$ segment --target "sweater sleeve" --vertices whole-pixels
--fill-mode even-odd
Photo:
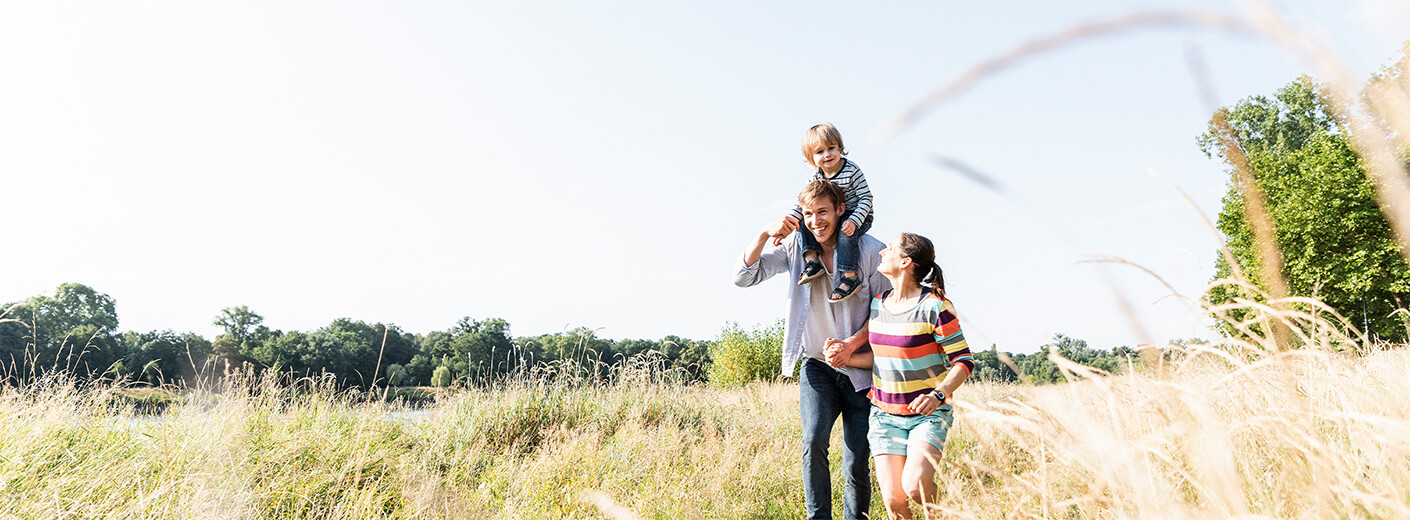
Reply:
[[[862,171],[859,168],[855,170],[854,178],[851,183],[851,188],[858,200],[857,207],[852,209],[849,219],[855,222],[853,223],[860,228],[867,216],[871,214],[873,205],[873,197]]]
[[[792,251],[796,249],[796,240],[791,237],[784,241],[783,245],[764,252],[758,261],[751,265],[746,263],[743,253],[736,259],[735,285],[741,287],[748,287],[756,285],[780,273],[790,272],[790,266]]]
[[[975,363],[962,331],[952,302],[945,298],[934,326],[934,335],[937,343],[948,358],[952,366],[964,365],[968,373],[973,373]]]

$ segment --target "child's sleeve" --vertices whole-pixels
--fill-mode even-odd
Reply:
[[[973,373],[975,363],[962,331],[952,302],[948,300],[941,300],[942,304],[934,326],[934,335],[937,343],[948,358],[952,367],[958,365],[964,365],[968,372]]]
[[[865,177],[860,169],[857,169],[851,187],[858,200],[857,207],[851,209],[852,215],[848,218],[860,229],[867,216],[872,212],[873,198]]]

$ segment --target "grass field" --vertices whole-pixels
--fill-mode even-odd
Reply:
[[[130,390],[51,383],[0,393],[0,518],[802,518],[796,385],[762,382],[734,389],[679,385],[626,376],[608,385],[569,385],[528,377],[498,389],[452,391],[425,407],[405,408],[334,391],[307,380],[294,385],[258,381],[186,393],[157,417],[135,413],[153,398],[134,399]],[[958,418],[940,474],[942,496],[932,511],[946,518],[1198,518],[1235,516],[1281,518],[1382,518],[1410,516],[1410,400],[1410,353],[1388,348],[1357,357],[1312,347],[1281,354],[1230,355],[1228,349],[1200,354],[1182,362],[1050,387],[969,383],[957,394]],[[873,517],[885,517],[879,501],[872,506]]]

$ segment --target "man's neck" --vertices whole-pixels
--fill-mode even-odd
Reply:
[[[834,271],[834,255],[836,239],[828,243],[820,243],[820,250],[819,257],[828,271]]]

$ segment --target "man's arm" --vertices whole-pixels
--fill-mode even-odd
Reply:
[[[766,225],[753,240],[746,246],[737,269],[735,284],[741,287],[746,287],[758,284],[776,274],[789,271],[789,261],[786,248],[791,246],[787,243],[781,248],[773,250],[766,254],[763,251],[770,237],[774,236],[782,232],[789,224],[783,218]]]

